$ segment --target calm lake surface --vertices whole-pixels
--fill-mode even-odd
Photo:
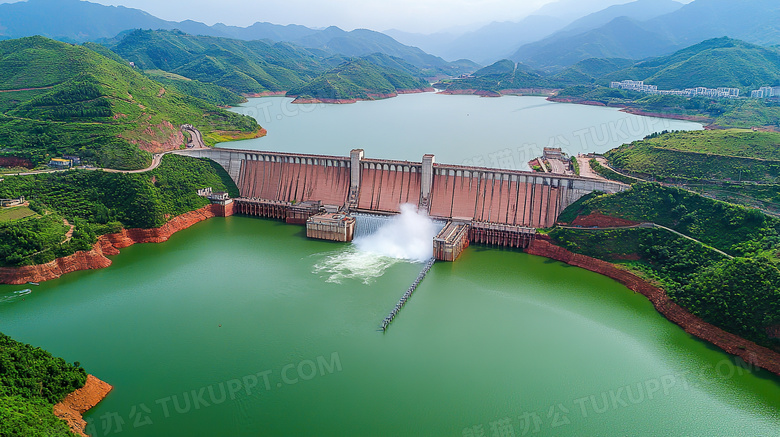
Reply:
[[[122,250],[109,269],[74,273],[34,288],[30,295],[15,294],[27,286],[0,286],[0,330],[18,340],[39,346],[69,361],[78,361],[90,372],[117,387],[105,401],[86,415],[95,436],[522,436],[610,436],[615,435],[768,436],[780,433],[780,379],[757,369],[744,368],[729,355],[690,336],[657,313],[647,299],[600,275],[524,253],[471,246],[456,263],[437,263],[385,335],[376,330],[423,266],[361,252],[354,246],[307,240],[302,228],[253,217],[214,218],[177,233],[167,243],[138,245]],[[458,163],[481,158],[490,166],[490,154],[505,148],[516,153],[514,167],[523,168],[530,156],[518,157],[524,143],[546,146],[549,137],[577,138],[576,133],[634,117],[611,109],[555,104],[536,98],[487,99],[426,94],[345,106],[291,106],[284,98],[254,99],[248,106],[268,108],[268,138],[229,144],[234,147],[345,155],[351,147],[364,147],[370,157],[418,160],[424,152],[436,153],[438,161]],[[646,124],[660,123],[632,137],[637,139],[655,130],[700,128],[694,124],[635,118]],[[568,152],[603,151],[622,142],[569,146]]]
[[[38,345],[71,362],[78,360],[92,373],[117,387],[88,417],[95,435],[150,436],[376,436],[491,435],[491,428],[510,427],[520,436],[527,425],[529,434],[567,436],[600,435],[646,435],[769,436],[780,430],[780,381],[766,372],[738,367],[730,356],[692,337],[660,316],[647,300],[606,277],[523,253],[470,247],[456,264],[437,263],[385,335],[375,330],[419,272],[420,264],[356,256],[351,246],[306,240],[301,227],[256,218],[234,217],[211,219],[174,235],[168,243],[135,245],[122,251],[109,269],[74,273],[34,288],[34,293],[0,304],[2,331],[18,340]],[[23,287],[2,286],[0,292],[4,297]]]
[[[304,105],[291,104],[292,99],[281,97],[251,99],[233,111],[254,117],[268,132],[268,136],[258,139],[227,143],[222,147],[346,156],[352,148],[365,148],[366,157],[415,161],[419,162],[425,153],[435,153],[437,162],[521,170],[528,170],[528,161],[541,155],[543,147],[560,147],[571,155],[594,152],[602,153],[618,146],[664,130],[702,130],[701,123],[637,116],[621,112],[617,109],[549,102],[544,97],[520,97],[484,98],[473,96],[454,96],[424,93],[401,96],[387,100],[341,105],[308,104]]]

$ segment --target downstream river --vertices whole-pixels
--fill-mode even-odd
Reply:
[[[268,132],[268,136],[258,139],[227,143],[223,147],[259,150],[346,156],[352,148],[365,148],[366,157],[415,161],[419,162],[425,153],[435,154],[437,162],[520,170],[528,170],[528,161],[541,155],[543,147],[560,147],[571,155],[594,152],[602,153],[621,145],[664,130],[700,130],[703,126],[697,123],[632,115],[610,108],[548,102],[544,97],[520,97],[484,98],[473,96],[453,96],[425,93],[400,96],[387,100],[341,105],[308,104],[302,105],[292,104],[292,99],[283,97],[251,99],[233,111],[254,117]]]
[[[471,246],[456,263],[437,263],[384,335],[376,329],[421,270],[423,264],[382,257],[365,247],[307,240],[303,228],[255,217],[214,218],[177,233],[166,243],[137,245],[122,250],[108,269],[75,273],[33,288],[32,294],[17,294],[24,286],[0,286],[0,330],[18,340],[39,346],[69,361],[78,361],[91,373],[117,387],[106,400],[86,415],[93,436],[514,436],[677,435],[736,436],[778,435],[780,428],[780,378],[744,365],[720,350],[694,338],[658,314],[647,300],[607,277],[515,251]],[[539,98],[486,99],[426,94],[345,106],[291,106],[285,98],[254,99],[239,111],[257,111],[269,137],[230,144],[235,147],[345,155],[351,147],[364,147],[369,157],[419,160],[423,152],[435,153],[440,162],[493,165],[491,155],[509,149],[503,168],[519,168],[551,139],[571,153],[604,151],[623,142],[624,126],[645,126],[630,135],[633,140],[657,130],[698,129],[700,125],[630,116],[611,109],[549,103]],[[610,141],[574,143],[606,127]],[[387,239],[408,240],[406,231],[387,232]],[[367,246],[390,247],[398,241],[382,241]]]
[[[421,269],[421,265],[357,253],[352,246],[306,240],[302,228],[253,217],[214,218],[176,234],[167,243],[136,245],[121,251],[110,268],[71,274],[35,288],[32,294],[0,303],[1,331],[19,340],[40,346],[70,361],[79,361],[92,373],[117,387],[102,404],[87,414],[95,435],[147,436],[491,436],[491,429],[512,429],[516,435],[639,435],[770,436],[780,429],[780,381],[765,372],[738,366],[728,354],[693,338],[658,314],[644,297],[603,276],[519,252],[470,247],[456,264],[437,263],[385,334],[376,329]],[[7,297],[20,287],[2,286],[0,295]]]

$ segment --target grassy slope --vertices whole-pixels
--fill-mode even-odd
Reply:
[[[0,93],[0,145],[13,150],[13,154],[27,158],[38,164],[65,153],[75,154],[102,166],[118,168],[142,168],[150,162],[151,156],[136,146],[171,140],[181,124],[190,123],[206,133],[216,130],[251,132],[259,129],[255,121],[220,109],[201,100],[164,87],[127,66],[105,57],[84,47],[66,44],[39,37],[0,42],[0,89],[47,88],[30,92]]]
[[[663,179],[678,180],[718,180],[774,182],[780,174],[780,134],[739,130],[680,132],[670,133],[621,146],[607,153],[610,164],[616,168],[632,173]]]
[[[288,96],[324,99],[370,99],[376,95],[390,95],[402,90],[415,90],[428,88],[429,84],[425,81],[414,77],[403,71],[381,67],[365,59],[356,58],[338,66],[303,86],[294,88],[288,92]]]

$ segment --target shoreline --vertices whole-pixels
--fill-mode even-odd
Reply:
[[[73,433],[84,437],[89,437],[85,432],[88,423],[83,418],[83,414],[94,407],[108,396],[114,387],[92,375],[88,375],[84,386],[70,393],[60,402],[53,406],[53,414],[57,417],[66,422]]]
[[[780,353],[759,345],[708,323],[674,302],[664,290],[648,282],[642,278],[611,263],[569,251],[543,238],[536,238],[525,252],[529,254],[548,258],[603,275],[615,280],[633,291],[641,294],[647,298],[661,315],[671,322],[679,326],[689,334],[716,346],[729,354],[737,356],[749,364],[766,370],[780,377]]]
[[[603,275],[615,280],[633,291],[644,295],[665,318],[681,327],[690,334],[714,345],[730,354],[738,356],[746,362],[780,376],[780,353],[754,343],[706,322],[672,301],[665,291],[640,277],[611,263],[576,253],[555,245],[545,236],[540,236],[524,251],[528,254],[548,258]],[[119,249],[140,243],[159,243],[167,241],[172,235],[195,224],[213,217],[227,217],[233,215],[233,204],[226,206],[211,204],[199,209],[177,216],[159,228],[145,229],[124,229],[120,232],[101,236],[90,251],[83,251],[43,264],[31,266],[0,268],[0,283],[18,285],[34,282],[43,282],[54,279],[71,272],[109,267],[113,263],[107,256],[119,254]]]
[[[195,224],[213,217],[225,217],[233,215],[233,204],[225,206],[214,204],[210,204],[196,210],[175,217],[159,228],[143,229],[124,229],[118,233],[99,236],[97,241],[89,251],[80,251],[70,255],[56,259],[47,263],[29,266],[13,267],[0,267],[0,284],[21,285],[31,282],[38,283],[56,279],[68,273],[84,270],[94,270],[108,267],[113,263],[107,256],[118,255],[120,249],[139,243],[158,243],[166,241],[174,234]]]
[[[513,96],[546,97],[551,98],[557,90],[549,88],[520,88],[518,89],[505,89],[494,91],[472,89],[442,90],[437,91],[436,94],[445,95],[473,95],[481,97],[494,97]]]
[[[607,107],[620,108],[620,112],[634,115],[659,118],[694,122],[704,125],[705,129],[716,129],[720,127],[713,124],[713,119],[703,116],[693,116],[678,114],[652,112],[639,109],[631,106],[623,105],[610,106],[598,101],[592,101],[575,98],[564,98],[552,96],[547,98],[548,101],[559,103],[563,103],[576,104],[590,106]]]
[[[391,93],[367,93],[367,98],[332,99],[330,98],[321,98],[294,96],[287,96],[295,99],[290,103],[295,104],[353,104],[362,101],[368,101],[383,100],[399,96],[400,95],[426,93],[435,91],[434,89],[429,87],[430,88],[412,89],[399,89]]]

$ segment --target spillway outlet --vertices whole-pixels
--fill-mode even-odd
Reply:
[[[307,237],[315,239],[343,242],[350,242],[354,239],[356,219],[348,214],[340,213],[322,213],[310,217],[306,223]]]

